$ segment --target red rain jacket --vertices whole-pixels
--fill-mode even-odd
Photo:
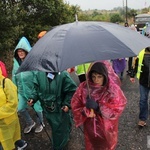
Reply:
[[[86,99],[86,98],[88,94],[86,81],[80,84],[78,88],[72,98],[71,103],[74,119],[76,126],[77,127],[81,125],[83,125],[84,129],[85,143],[86,150],[114,150],[116,147],[117,142],[118,138],[118,120],[125,107],[126,103],[126,99],[120,87],[119,82],[119,78],[117,77],[109,63],[105,62],[105,64],[107,67],[109,73],[108,78],[109,76],[109,81],[107,85],[105,86],[98,86],[88,80],[90,88],[90,92],[91,98],[95,100],[99,104],[100,112],[95,112],[96,116],[95,118],[88,118],[87,116],[90,112],[90,110],[85,107]]]

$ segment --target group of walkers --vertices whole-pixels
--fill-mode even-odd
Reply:
[[[12,80],[7,77],[7,73],[3,63],[0,63],[0,93],[1,97],[0,106],[0,149],[5,150],[13,150],[16,148],[19,150],[23,150],[28,145],[26,141],[22,140],[21,135],[18,113],[24,118],[25,123],[25,127],[23,131],[25,134],[29,133],[35,127],[34,133],[38,133],[41,132],[45,126],[43,116],[44,115],[52,129],[52,150],[66,150],[69,139],[73,121],[74,121],[76,127],[83,126],[85,143],[85,150],[113,150],[116,148],[118,139],[118,122],[121,115],[126,106],[127,100],[120,86],[123,78],[123,73],[126,66],[126,58],[121,58],[116,60],[106,61],[100,61],[89,63],[84,66],[77,66],[75,70],[78,74],[80,82],[78,87],[67,71],[63,71],[59,73],[36,71],[29,71],[17,73],[17,71],[21,64],[32,48],[28,40],[24,37],[22,37],[15,48],[14,53],[12,76]],[[140,96],[140,103],[139,126],[145,126],[148,115],[148,96],[150,83],[149,64],[150,48],[145,48],[136,59],[130,73],[130,79],[133,83],[136,73],[139,80],[141,98]],[[36,111],[37,117],[36,121],[33,120],[29,113],[30,108]],[[43,34],[38,36],[38,38],[42,38],[46,32]],[[83,68],[87,73],[83,73]]]

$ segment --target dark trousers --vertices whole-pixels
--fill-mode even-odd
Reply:
[[[150,89],[146,87],[145,87],[140,84],[140,103],[139,101],[140,110],[139,119],[143,121],[147,120],[148,116],[148,97]]]
[[[86,80],[85,74],[80,75],[77,77],[79,77],[80,83]]]
[[[128,71],[131,71],[132,67],[132,58],[134,57],[129,57],[128,64]]]

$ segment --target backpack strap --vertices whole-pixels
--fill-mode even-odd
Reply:
[[[3,78],[2,86],[4,90],[5,87],[5,79],[7,78]]]

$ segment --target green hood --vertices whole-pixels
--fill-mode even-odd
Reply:
[[[18,62],[18,56],[16,52],[18,49],[22,49],[28,53],[32,48],[28,40],[24,37],[22,37],[18,43],[14,51],[14,57]]]

